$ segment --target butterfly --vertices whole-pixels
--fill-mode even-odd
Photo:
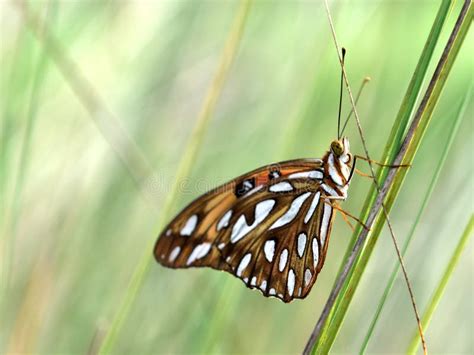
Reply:
[[[298,159],[265,166],[238,177],[196,199],[186,207],[171,221],[158,238],[154,250],[155,259],[165,267],[174,268],[208,267],[230,273],[242,280],[248,288],[259,290],[266,297],[272,296],[286,302],[307,297],[324,264],[333,221],[335,204],[339,200],[345,200],[355,166],[347,136],[333,141],[322,159]]]

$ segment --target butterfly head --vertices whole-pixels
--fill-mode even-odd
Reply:
[[[350,162],[352,157],[351,153],[350,152],[350,146],[349,141],[347,137],[343,137],[343,138],[336,140],[334,140],[331,144],[331,153],[342,162],[346,164]]]
[[[352,170],[349,164],[352,160],[352,156],[350,152],[350,148],[349,141],[347,137],[343,137],[343,138],[335,140],[331,144],[330,151],[327,156],[327,171],[332,182],[340,187],[344,187],[344,191],[341,192],[345,197],[347,188],[351,179],[352,174]]]

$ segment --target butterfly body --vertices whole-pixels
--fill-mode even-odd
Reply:
[[[265,296],[273,296],[290,303],[294,298],[304,298],[309,293],[324,263],[334,215],[333,204],[337,200],[345,200],[352,175],[348,138],[332,141],[330,150],[320,159],[301,159],[288,161],[263,167],[243,175],[201,196],[186,207],[164,230],[157,241],[154,252],[157,261],[165,266],[173,268],[208,267],[228,272],[241,279],[247,287],[259,289]]]

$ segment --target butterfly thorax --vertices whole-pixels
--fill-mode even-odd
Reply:
[[[330,149],[323,158],[325,172],[322,187],[329,196],[345,199],[347,196],[347,191],[352,175],[352,170],[349,164],[351,163],[352,157],[348,138],[345,137],[340,140],[334,140],[331,144]]]

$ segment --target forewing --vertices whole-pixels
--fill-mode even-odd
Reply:
[[[251,219],[250,213],[253,209],[252,204],[256,204],[261,196],[269,193],[276,194],[268,190],[271,186],[285,179],[317,181],[322,175],[322,162],[318,159],[299,159],[266,166],[243,175],[203,195],[187,206],[163,231],[159,237],[154,249],[155,259],[165,266],[173,268],[202,267],[206,266],[234,273],[223,257],[217,243],[233,225],[237,213],[247,214],[247,218]],[[291,196],[278,203],[282,211],[286,203],[291,202]]]

